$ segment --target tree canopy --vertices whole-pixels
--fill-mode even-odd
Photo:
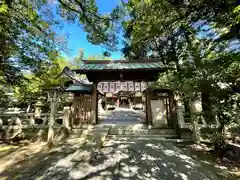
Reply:
[[[111,51],[116,49],[116,44],[118,43],[117,34],[118,28],[117,24],[120,17],[120,12],[121,10],[119,6],[114,9],[111,13],[107,14],[100,14],[95,0],[84,1],[80,0],[57,0],[59,7],[58,5],[59,14],[64,18],[71,22],[77,22],[82,26],[84,30],[87,34],[87,37],[88,41],[95,45],[101,45],[107,49],[105,50],[109,50]]]
[[[45,7],[46,4],[42,4],[34,3],[36,1],[19,1],[17,0],[7,1],[4,0],[0,2],[0,24],[1,22],[0,31],[0,44],[1,42],[0,51],[0,84],[19,84],[23,78],[23,71],[37,72],[41,68],[42,64],[50,63],[52,58],[58,55],[58,51],[60,48],[60,43],[56,39],[57,36],[55,32],[52,31],[51,27],[58,22],[53,19],[47,18],[47,10]]]
[[[124,46],[122,51],[129,60],[134,59],[157,59],[162,62],[169,69],[164,73],[160,74],[159,79],[155,84],[160,87],[183,91],[185,100],[192,101],[200,92],[203,106],[203,117],[208,122],[212,122],[216,118],[219,120],[223,128],[226,123],[235,122],[240,118],[239,105],[240,70],[239,33],[239,23],[240,7],[238,1],[232,1],[216,0],[211,1],[199,0],[188,1],[164,0],[160,1],[156,0],[129,0],[123,6],[128,18],[123,19],[122,23],[124,30]]]

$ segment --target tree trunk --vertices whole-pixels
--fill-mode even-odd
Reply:
[[[207,92],[202,92],[202,101],[203,115],[204,119],[207,124],[215,123],[215,121],[212,110],[213,109],[212,102],[211,97],[210,99],[210,94]]]

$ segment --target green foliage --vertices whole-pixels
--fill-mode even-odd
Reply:
[[[70,66],[69,62],[65,59],[61,57],[58,57],[49,64],[44,65],[46,66],[42,66],[38,73],[34,74],[26,74],[24,75],[25,79],[22,84],[21,86],[15,87],[13,91],[14,93],[14,98],[18,101],[13,105],[18,106],[25,106],[33,104],[40,98],[42,98],[46,100],[46,92],[41,91],[44,88],[49,88],[57,86],[60,86],[64,80],[64,78],[59,77],[60,74],[65,66]]]
[[[74,57],[73,61],[73,65],[77,67],[78,68],[79,68],[82,62],[83,59],[84,61],[84,49],[79,49],[79,54],[75,57]]]
[[[184,92],[184,98],[190,99],[195,97],[188,95],[192,92],[196,94],[201,91],[203,103],[203,116],[208,123],[213,122],[215,117],[219,119],[222,128],[227,124],[234,122],[240,119],[239,104],[239,98],[240,56],[239,49],[240,45],[239,40],[239,8],[234,1],[215,0],[211,1],[200,0],[186,1],[173,1],[165,0],[161,1],[155,0],[151,1],[147,0],[129,0],[124,4],[124,8],[128,17],[122,22],[124,30],[125,44],[123,52],[128,59],[159,59],[169,70],[159,75],[159,80],[154,84],[164,88],[175,89]]]
[[[20,1],[16,0],[10,1],[4,1],[4,0],[0,2],[0,44],[0,83],[6,85],[20,85],[23,79],[23,72],[29,71],[33,73],[37,72],[41,67],[43,63],[50,62],[50,60],[58,55],[58,52],[55,50],[60,48],[59,44],[56,40],[56,34],[51,30],[51,26],[57,23],[53,19],[47,20],[48,18],[44,14],[46,4],[42,4],[40,5],[28,0]],[[41,1],[42,3],[45,1]]]

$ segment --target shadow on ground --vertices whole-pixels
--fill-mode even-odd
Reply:
[[[222,157],[220,158],[218,154],[214,153],[210,144],[194,144],[184,143],[180,143],[178,144],[174,144],[181,149],[187,150],[191,152],[191,154],[194,158],[198,158],[201,163],[202,164],[207,168],[213,169],[218,175],[219,175],[220,179],[232,180],[236,180],[240,179],[240,161],[238,157],[234,159],[230,157],[227,157],[227,154],[225,155],[226,157]]]
[[[79,179],[83,180],[92,179],[122,179],[126,180],[129,179],[133,180],[137,179],[152,180],[158,179],[165,180],[173,179],[180,180],[197,180],[218,179],[214,172],[201,166],[200,162],[191,157],[189,153],[183,149],[182,151],[173,144],[169,142],[158,140],[152,140],[148,138],[126,137],[112,136],[107,138],[102,146],[97,138],[91,138],[90,136],[86,138],[71,138],[50,151],[44,149],[28,154],[26,154],[22,160],[17,161],[1,171],[1,176],[6,179]]]

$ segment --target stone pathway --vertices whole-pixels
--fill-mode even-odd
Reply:
[[[41,179],[67,180],[73,179],[90,180],[111,180],[115,179],[124,180],[155,180],[159,179],[164,180],[218,180],[215,174],[209,170],[201,166],[199,162],[191,157],[189,153],[179,149],[173,143],[149,138],[126,137],[112,136],[111,137],[107,136],[109,129],[98,128],[96,129],[87,129],[78,137],[73,137],[69,139],[57,148],[54,149],[47,153],[28,154],[24,160],[16,163],[2,171],[0,175],[4,179],[22,179],[26,180]]]
[[[128,109],[123,108],[119,108],[112,111],[108,111],[100,115],[101,116],[100,118],[104,120],[100,123],[102,124],[106,124],[106,125],[110,124],[127,125],[139,124],[144,121],[145,115],[145,113],[141,111],[139,111]]]

